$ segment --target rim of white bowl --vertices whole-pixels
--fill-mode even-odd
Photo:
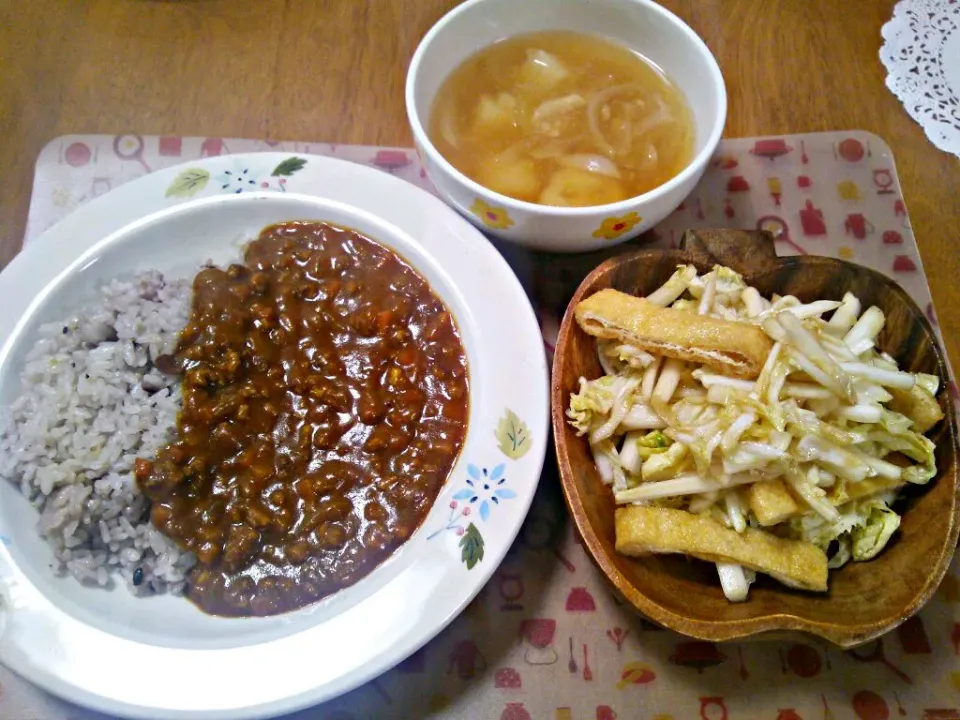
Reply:
[[[477,195],[489,195],[506,207],[536,214],[575,218],[592,216],[598,212],[617,213],[635,207],[638,202],[657,199],[675,189],[701,170],[710,159],[720,140],[725,126],[728,105],[725,81],[716,59],[700,36],[678,16],[651,0],[625,0],[652,12],[658,14],[677,27],[705,59],[709,73],[717,88],[720,111],[715,118],[703,147],[685,166],[681,171],[666,182],[647,192],[615,203],[581,207],[548,206],[515,199],[492,190],[472,180],[453,166],[436,148],[425,131],[414,101],[414,92],[422,59],[429,46],[453,20],[463,13],[490,0],[466,0],[440,18],[421,39],[409,65],[405,85],[405,101],[408,119],[415,138],[435,162]]]

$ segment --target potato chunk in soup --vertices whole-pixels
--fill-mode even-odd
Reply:
[[[627,48],[600,37],[565,31],[546,31],[506,39],[480,51],[456,68],[441,86],[431,112],[429,136],[443,156],[465,175],[491,190],[516,199],[548,205],[573,207],[611,204],[652,190],[678,174],[692,158],[694,137],[693,117],[681,91],[653,64]]]

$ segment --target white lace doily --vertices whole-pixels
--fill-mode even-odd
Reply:
[[[880,58],[887,70],[886,84],[903,103],[911,117],[921,125],[929,139],[940,149],[960,156],[960,0],[903,0],[895,6],[893,18],[881,28],[884,43],[880,51]]]

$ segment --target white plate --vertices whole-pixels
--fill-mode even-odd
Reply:
[[[0,662],[59,696],[115,715],[156,718],[246,718],[270,716],[318,703],[350,690],[393,666],[431,639],[462,610],[494,572],[518,532],[534,494],[547,445],[548,375],[538,324],[522,288],[507,264],[479,232],[431,195],[385,173],[331,158],[266,153],[211,158],[160,171],[132,182],[77,210],[25,249],[0,275],[0,403],[7,404],[20,391],[19,369],[39,323],[68,316],[77,303],[91,298],[102,281],[152,267],[173,275],[187,273],[208,259],[224,262],[237,255],[240,244],[271,222],[315,219],[350,226],[400,251],[429,281],[457,318],[467,353],[472,390],[469,426],[462,454],[421,529],[387,561],[359,583],[309,608],[273,618],[226,619],[205,615],[181,597],[133,598],[122,586],[110,591],[85,587],[49,571],[50,553],[35,531],[36,514],[11,483],[0,482]]]

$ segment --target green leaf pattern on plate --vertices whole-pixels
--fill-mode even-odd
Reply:
[[[496,429],[495,433],[500,449],[508,458],[517,460],[524,456],[530,447],[531,441],[528,428],[513,411],[507,408]]]
[[[299,157],[290,157],[278,164],[271,174],[274,177],[288,177],[294,174],[303,168],[307,162],[306,159]]]
[[[483,560],[484,554],[484,542],[481,534],[474,524],[470,523],[461,537],[459,544],[461,551],[461,559],[470,571],[475,565]]]
[[[515,491],[499,487],[505,482],[504,472],[506,465],[499,462],[489,474],[485,467],[467,464],[469,478],[466,482],[467,487],[453,495],[449,505],[450,514],[446,524],[439,527],[427,537],[427,541],[453,530],[460,538],[458,545],[461,551],[461,560],[469,571],[484,558],[484,541],[479,529],[470,521],[465,528],[463,524],[477,500],[484,500],[479,504],[481,519],[488,519],[491,507],[500,504],[500,500],[517,497]],[[519,460],[528,452],[532,444],[529,427],[511,410],[507,407],[494,432],[500,450],[511,460]]]
[[[191,197],[206,186],[210,178],[210,174],[207,170],[200,168],[188,168],[177,175],[171,184],[166,190],[165,197]]]

